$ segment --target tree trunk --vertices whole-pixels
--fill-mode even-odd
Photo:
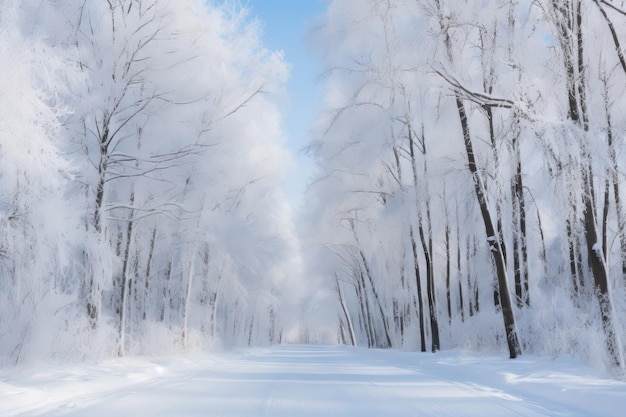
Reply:
[[[450,233],[450,229],[448,208],[446,203],[444,199],[444,215],[445,219],[444,234],[444,239],[446,259],[446,271],[445,275],[446,285],[446,298],[448,318],[448,324],[451,324],[452,318],[451,291],[451,252]],[[445,195],[445,187],[444,189],[444,197]]]
[[[581,268],[581,262],[582,264],[578,242],[578,235],[574,231],[571,218],[567,218],[566,221],[566,228],[568,247],[570,270],[570,276],[571,274],[573,292],[576,297],[580,294],[581,288],[584,284]]]
[[[412,226],[410,226],[410,236],[411,244],[412,248],[415,278],[417,290],[418,318],[419,322],[420,338],[420,346],[421,352],[426,352],[425,328],[424,323],[423,301],[421,281],[421,278],[419,270],[419,263],[418,259],[417,246]]]
[[[514,314],[509,293],[506,266],[503,252],[504,252],[502,243],[498,238],[487,203],[486,191],[476,163],[471,138],[465,107],[457,93],[456,102],[463,133],[469,168],[474,183],[474,187],[485,229],[488,243],[496,269],[498,288],[506,337],[509,350],[510,358],[515,358],[521,354],[521,349],[517,334]]]
[[[187,347],[188,333],[188,326],[189,308],[194,276],[194,267],[197,250],[194,244],[189,262],[188,273],[185,289],[183,304],[183,324],[182,335],[183,347]]]
[[[386,317],[383,310],[380,298],[376,289],[374,283],[368,263],[365,255],[362,250],[359,250],[360,255],[365,271],[365,273],[368,278],[374,299],[382,322],[386,345],[382,347],[388,348],[392,347],[391,337],[390,336]]]
[[[149,252],[146,265],[146,271],[144,291],[144,296],[145,300],[149,300],[150,283],[151,279],[151,275],[152,261],[155,247],[156,239],[156,235],[157,229],[155,224],[153,231],[150,242]],[[147,318],[147,313],[148,305],[144,302],[143,312],[142,316],[144,320]]]
[[[439,333],[435,300],[433,263],[431,258],[431,254],[427,247],[423,229],[421,225],[418,229],[426,262],[427,284],[427,294],[431,332],[431,352],[436,352],[440,349]]]
[[[338,295],[343,314],[349,329],[350,342],[352,346],[356,346],[356,339],[354,329],[350,315],[348,311],[340,285],[338,277],[335,275],[336,288]]]
[[[468,300],[468,313],[469,317],[473,317],[477,313],[477,309],[475,309],[475,303],[474,299],[473,290],[476,285],[472,283],[472,268],[471,266],[473,257],[471,255],[471,246],[470,239],[468,236],[465,243],[466,254],[465,258],[466,262],[467,286]],[[476,289],[476,295],[478,292],[477,287]]]
[[[126,305],[127,301],[127,292],[130,296],[129,277],[129,261],[130,249],[132,238],[134,221],[134,212],[131,207],[127,225],[126,236],[126,242],[124,254],[122,273],[122,281],[120,287],[120,301],[119,324],[119,341],[118,356],[124,356],[125,352],[125,339],[127,311]],[[134,205],[134,189],[130,196],[130,206]]]
[[[425,228],[419,202],[417,198],[418,190],[417,162],[416,160],[414,139],[411,125],[409,122],[408,127],[408,134],[413,177],[413,183],[416,197],[415,206],[418,218],[418,231],[426,264],[427,294],[431,332],[431,350],[434,352],[438,351],[440,347],[439,332],[436,307],[434,279],[434,267],[432,257],[432,235],[429,227],[428,242],[426,241]],[[428,225],[430,225],[430,212],[427,194],[426,211]],[[425,139],[422,131],[422,151],[425,159],[426,153]],[[424,170],[427,171],[426,160],[424,162]],[[425,172],[425,177],[427,177],[427,172]]]
[[[368,297],[366,293],[365,284],[362,271],[356,269],[354,273],[357,278],[356,292],[361,312],[362,322],[366,335],[368,344],[368,348],[372,348],[376,346],[376,339],[374,334],[369,302]]]
[[[513,251],[514,255],[514,264],[515,280],[517,301],[520,308],[524,306],[529,307],[530,303],[528,265],[527,240],[526,207],[524,197],[524,189],[518,132],[516,131],[515,135],[512,141],[512,145],[515,162],[515,171],[513,179],[512,192],[514,228],[514,247]]]
[[[620,246],[620,254],[622,266],[622,279],[626,284],[626,221],[624,215],[620,190],[619,168],[615,146],[612,123],[609,94],[608,81],[605,75],[602,79],[603,87],[603,98],[605,110],[607,137],[607,145],[608,145],[610,165],[608,178],[612,179],[612,191],[615,204],[615,209],[618,229],[617,233],[619,238]],[[623,70],[626,76],[626,63]],[[606,247],[604,247],[605,255],[608,253]],[[602,236],[607,236],[605,231]]]
[[[465,320],[464,300],[463,295],[463,276],[461,262],[461,244],[460,225],[460,221],[458,209],[458,200],[455,200],[456,204],[456,250],[457,248],[456,256],[457,254],[456,264],[458,277],[459,299],[459,306],[461,317],[461,321],[464,322]],[[469,286],[468,291],[469,293]]]

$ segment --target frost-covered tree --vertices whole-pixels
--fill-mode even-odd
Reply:
[[[353,329],[356,343],[369,343],[388,327],[393,343],[425,348],[425,340],[436,341],[436,329],[429,316],[438,317],[442,346],[507,344],[511,358],[521,351],[574,352],[591,360],[620,365],[624,331],[621,312],[624,299],[621,240],[623,235],[620,160],[624,75],[620,46],[624,35],[615,21],[624,17],[618,5],[610,2],[539,2],[502,0],[465,2],[389,0],[359,3],[331,1],[322,26],[316,33],[325,58],[326,111],[320,114],[312,147],[319,169],[310,191],[312,235],[322,248],[311,256],[329,287],[337,296],[339,339],[348,340],[346,329]]]
[[[49,247],[35,247],[26,239],[19,240],[45,263],[48,257],[61,265],[67,314],[57,319],[67,324],[58,338],[73,346],[64,357],[109,355],[223,344],[227,346],[276,342],[282,338],[282,285],[296,256],[291,213],[280,185],[290,157],[282,148],[281,116],[274,100],[289,72],[281,56],[262,47],[259,24],[238,4],[230,2],[210,4],[200,1],[122,0],[100,1],[23,1],[13,14],[3,11],[3,19],[16,16],[3,34],[5,62],[16,61],[22,68],[5,85],[27,85],[23,92],[12,89],[2,100],[19,100],[19,94],[25,95],[23,111],[34,97],[41,101],[21,118],[13,117],[17,126],[27,126],[17,132],[45,144],[49,158],[39,166],[8,162],[0,175],[14,187],[6,187],[7,214],[16,195],[24,194],[24,210],[35,215],[47,206],[35,204],[48,195],[72,221],[53,221],[33,234],[50,242]],[[28,276],[37,291],[46,292],[46,282],[58,272],[41,270]],[[30,155],[36,147],[14,141],[16,155]],[[38,71],[37,59],[50,59],[45,71]],[[23,273],[6,269],[6,276],[13,280]],[[21,252],[7,247],[7,260]],[[47,237],[47,229],[64,233]],[[24,314],[28,310],[15,307],[14,314]],[[27,127],[42,133],[28,136]],[[2,127],[3,137],[14,133]],[[12,287],[1,295],[12,296]]]
[[[63,198],[68,180],[69,165],[60,152],[61,123],[68,110],[62,100],[64,73],[72,69],[41,39],[25,37],[21,30],[23,22],[17,2],[1,2],[0,25],[0,122],[0,223],[2,231],[0,236],[0,355],[2,362],[13,363],[23,360],[42,345],[46,347],[53,343],[54,332],[58,329],[49,320],[64,320],[68,296],[77,286],[71,275],[71,235],[76,223],[72,220],[73,208],[65,208]]]

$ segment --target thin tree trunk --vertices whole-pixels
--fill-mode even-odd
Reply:
[[[209,297],[210,315],[210,336],[215,337],[217,329],[216,328],[217,303],[218,294],[217,291],[213,291]]]
[[[162,302],[160,312],[160,320],[162,323],[165,322],[165,315],[166,307],[169,303],[168,302],[171,297],[169,295],[169,286],[171,281],[171,277],[173,270],[173,259],[171,258],[169,259],[165,274],[166,280],[163,287],[162,298]]]
[[[383,310],[380,298],[376,289],[374,283],[368,263],[365,255],[362,250],[359,250],[360,255],[365,271],[365,273],[368,278],[374,299],[379,312],[380,317],[382,322],[386,345],[385,347],[392,347],[392,344],[390,336],[387,322],[386,317]]]
[[[603,98],[605,108],[607,135],[607,142],[609,153],[609,157],[611,165],[609,177],[612,181],[612,188],[616,214],[618,230],[617,232],[620,243],[620,254],[622,265],[622,279],[626,284],[626,220],[624,216],[620,190],[619,167],[617,158],[613,133],[609,96],[608,81],[605,75],[602,77],[603,87]],[[623,68],[626,75],[626,63]],[[606,244],[603,250],[607,253]],[[606,237],[606,231],[602,234]]]
[[[567,235],[570,271],[570,275],[571,275],[573,292],[576,297],[580,295],[580,287],[583,285],[582,274],[580,270],[580,255],[577,243],[577,236],[574,232],[571,219],[569,217],[566,221],[566,231]]]
[[[351,345],[356,346],[356,339],[353,325],[345,301],[340,285],[338,277],[335,275],[336,288],[344,317],[348,325]]]
[[[361,311],[362,321],[365,331],[369,348],[375,347],[376,343],[375,337],[373,331],[372,319],[370,309],[368,298],[365,288],[365,284],[362,271],[359,270],[354,272],[357,277],[358,275],[356,290],[359,303]]]
[[[613,193],[616,209],[616,213],[618,228],[618,232],[620,243],[620,251],[622,263],[622,275],[624,283],[626,283],[626,221],[621,200],[618,168],[616,159],[615,159],[612,170],[613,184]]]
[[[451,290],[451,253],[450,232],[450,228],[448,210],[446,201],[444,199],[444,218],[445,222],[444,231],[445,248],[446,258],[446,296],[448,319],[448,324],[451,324],[452,319]],[[445,187],[444,189],[444,197],[445,195]]]
[[[428,251],[428,262],[427,271],[428,269],[427,293],[429,304],[429,309],[431,325],[432,338],[431,349],[433,353],[440,349],[440,339],[438,321],[438,315],[436,303],[436,298],[435,277],[434,279],[435,270],[433,256],[433,247],[432,224],[430,205],[430,194],[428,188],[428,184],[426,181],[426,195],[428,196],[425,203],[426,208]],[[424,159],[424,178],[428,178],[428,168],[426,154],[426,141],[423,124],[422,127],[422,147]]]
[[[602,238],[602,251],[604,255],[604,261],[606,264],[608,255],[607,238],[607,230],[608,220],[610,201],[610,181],[608,175],[604,183],[603,197],[602,204],[602,222],[601,220],[602,228],[601,236]]]
[[[423,222],[423,217],[420,211],[419,203],[417,199],[418,188],[417,169],[416,155],[414,150],[415,146],[411,124],[408,124],[408,132],[413,178],[413,183],[415,191],[416,199],[415,205],[418,212],[418,232],[426,264],[426,270],[427,276],[426,278],[427,294],[431,332],[431,350],[434,352],[438,351],[440,347],[438,323],[435,301],[434,284],[434,267],[432,259],[432,236],[429,232],[429,241],[427,244]],[[426,154],[425,139],[422,135],[422,150],[425,159]],[[427,201],[426,206],[427,218],[428,224],[430,224],[429,205]],[[423,168],[427,171],[427,165]]]
[[[464,299],[463,296],[463,290],[462,286],[463,276],[461,262],[461,246],[460,225],[460,221],[458,207],[458,200],[455,200],[456,204],[456,234],[457,260],[456,258],[457,264],[458,283],[459,293],[459,305],[461,317],[461,321],[464,322],[465,320]],[[469,286],[468,289],[469,292]]]
[[[478,279],[476,273],[474,273],[474,284],[473,286],[474,290],[473,294],[474,300],[474,309],[476,315],[480,312],[480,307],[479,288],[477,280]],[[476,259],[478,244],[476,236],[473,236],[472,243],[472,259]],[[497,285],[497,282],[494,283]]]
[[[467,288],[468,298],[468,311],[469,317],[473,317],[477,311],[476,311],[474,306],[475,302],[474,301],[473,290],[474,286],[472,283],[472,270],[471,263],[472,259],[471,252],[471,246],[470,239],[468,236],[465,243],[466,255],[465,259],[466,259]]]
[[[474,152],[465,107],[459,96],[457,94],[456,102],[462,129],[470,173],[472,174],[476,196],[478,201],[487,237],[487,241],[491,252],[496,269],[499,296],[502,309],[502,314],[510,357],[515,358],[521,354],[521,347],[518,339],[514,315],[508,288],[508,283],[503,244],[499,240],[487,203],[486,191],[475,160]]]
[[[132,239],[134,220],[134,211],[131,207],[127,225],[126,238],[126,244],[124,254],[122,273],[122,281],[120,287],[120,301],[119,324],[119,341],[118,356],[124,356],[125,348],[125,340],[127,308],[126,309],[127,298],[126,293],[130,294],[129,278],[128,277],[129,273],[128,269],[129,263],[130,248]],[[130,206],[132,207],[134,203],[134,190],[132,190],[130,197]]]
[[[412,226],[410,226],[410,237],[412,249],[414,265],[414,269],[417,292],[418,314],[419,325],[420,335],[420,346],[421,352],[426,352],[425,327],[424,323],[423,302],[421,279],[419,268],[418,255],[417,250],[417,246]]]
[[[189,263],[188,278],[187,276],[183,305],[183,324],[182,335],[183,347],[187,347],[188,333],[188,324],[189,308],[194,276],[194,265],[197,252],[195,245],[194,245]]]
[[[251,315],[249,329],[248,335],[247,346],[252,346],[252,340],[254,321],[254,315]]]
[[[548,271],[547,258],[547,252],[545,244],[545,237],[542,224],[540,212],[538,207],[536,207],[537,223],[540,236],[541,248],[540,257],[543,263],[544,267],[544,276],[547,276]]]
[[[434,294],[434,277],[432,260],[426,244],[423,228],[420,226],[418,229],[426,262],[427,284],[427,295],[431,332],[431,351],[436,353],[439,349],[439,333],[436,308]]]
[[[94,228],[99,234],[101,231],[101,214],[102,206],[104,198],[104,193],[105,179],[106,167],[105,156],[101,156],[102,159],[99,165],[98,170],[99,170],[98,183],[96,187],[96,192],[94,214]]]
[[[157,229],[155,224],[151,238],[148,257],[146,265],[146,274],[145,279],[144,294],[145,300],[149,300],[149,295],[151,276],[152,261],[153,257],[156,240],[156,235]],[[147,303],[144,302],[143,318],[145,321],[147,314],[147,307],[148,309]]]
[[[520,308],[524,306],[529,307],[530,303],[528,265],[527,240],[526,207],[524,197],[524,190],[520,150],[519,139],[517,135],[513,138],[512,145],[515,161],[515,172],[513,180],[512,192],[513,208],[514,230],[514,262],[515,280],[517,301]]]
[[[515,181],[513,181],[512,188],[512,206],[513,228],[513,261],[514,281],[517,306],[520,310],[524,306],[523,299],[522,283],[521,272],[520,259],[519,236],[519,207],[515,193]]]
[[[521,261],[524,304],[528,307],[530,307],[531,300],[529,286],[529,271],[528,260],[527,237],[526,205],[524,200],[522,175],[521,166],[521,159],[518,154],[518,160],[516,178],[519,214],[520,228],[520,233],[519,240],[520,238]]]

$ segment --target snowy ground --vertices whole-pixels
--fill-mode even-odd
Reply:
[[[100,365],[63,367],[39,367],[35,370],[5,371],[0,373],[0,416],[143,416],[164,417],[187,416],[270,416],[274,417],[387,416],[482,416],[624,416],[626,411],[626,383],[600,376],[570,360],[550,361],[527,357],[512,361],[504,358],[456,351],[428,354],[376,351],[345,347],[303,346],[278,346],[228,354],[150,359],[117,359]]]

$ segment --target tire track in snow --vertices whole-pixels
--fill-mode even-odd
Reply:
[[[571,364],[528,359],[514,361],[457,351],[428,354],[370,350],[347,347],[303,346],[277,346],[270,348],[201,356],[151,359],[121,359],[94,366],[43,369],[36,372],[8,372],[0,375],[0,416],[76,416],[107,417],[115,415],[138,415],[150,417],[197,416],[228,417],[357,416],[466,417],[491,415],[496,416],[552,417],[621,416],[626,406],[626,383],[582,373],[590,371],[580,367],[571,369]],[[582,401],[578,392],[586,393]]]

